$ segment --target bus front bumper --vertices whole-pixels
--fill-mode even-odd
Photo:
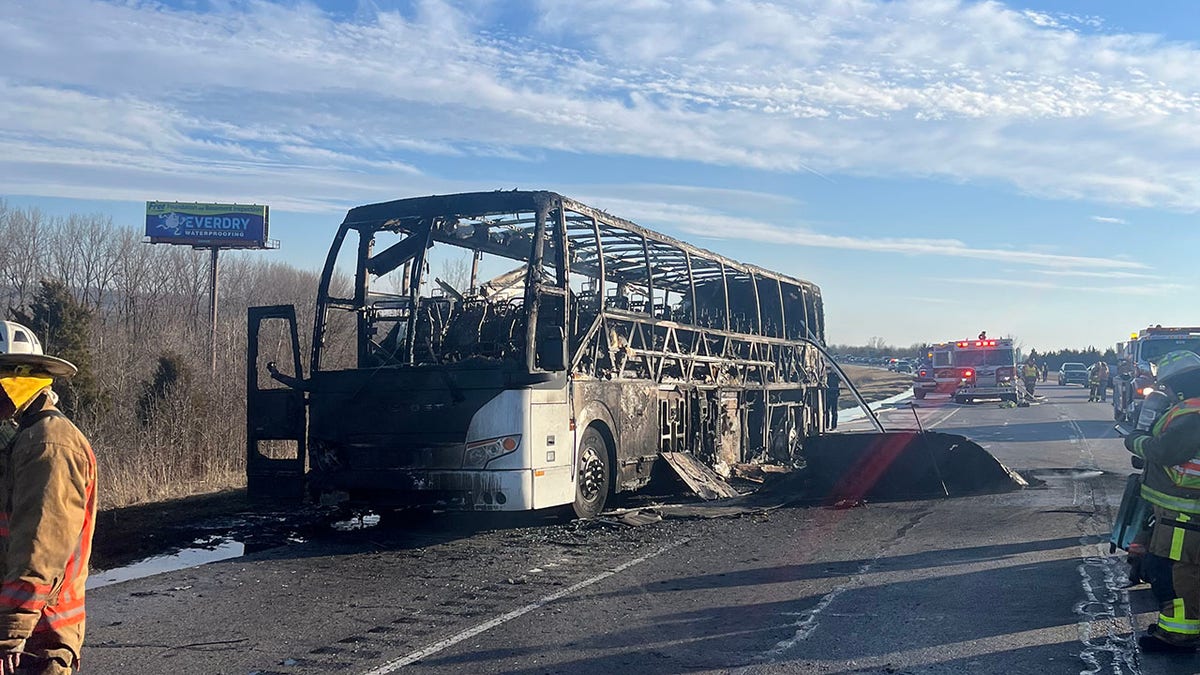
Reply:
[[[375,506],[408,507],[424,507],[437,509],[471,511],[525,511],[533,508],[532,471],[528,469],[508,470],[431,470],[409,469],[373,469],[369,471],[340,471],[328,474],[310,473],[311,486],[318,492],[337,491],[348,493],[351,502],[367,502]]]

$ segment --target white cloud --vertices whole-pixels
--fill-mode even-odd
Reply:
[[[933,280],[961,284],[965,284],[990,287],[1013,287],[1072,293],[1098,293],[1110,295],[1149,296],[1157,296],[1167,294],[1176,294],[1188,288],[1186,285],[1174,283],[1149,283],[1137,285],[1102,286],[1066,286],[1053,281],[1047,281],[1007,278],[988,278],[961,277],[937,279]]]
[[[1049,276],[1084,277],[1102,279],[1124,280],[1133,279],[1147,279],[1158,278],[1154,274],[1112,270],[1097,271],[1061,269],[1044,269],[1037,272],[1040,274]]]
[[[412,181],[424,156],[534,156],[546,150],[664,158],[786,171],[1001,181],[1041,196],[1185,209],[1200,209],[1200,175],[1193,170],[1200,139],[1200,48],[1144,35],[1096,33],[1096,18],[1016,10],[995,2],[818,0],[781,4],[761,0],[558,3],[546,1],[504,7],[531,13],[519,35],[490,22],[500,6],[474,0],[421,0],[411,15],[363,10],[342,22],[304,2],[213,3],[220,12],[204,13],[152,3],[47,0],[6,5],[0,28],[0,155],[12,158],[0,191],[61,194],[63,182],[44,178],[12,179],[28,167],[52,163],[82,191],[104,184],[107,167],[163,162],[180,187],[220,166],[233,187],[291,170],[305,173],[283,200],[318,186],[365,174]]]
[[[1115,224],[1124,225],[1129,223],[1124,219],[1115,217],[1097,216],[1094,215],[1090,217],[1093,221],[1105,224]]]
[[[1049,253],[1044,251],[976,247],[955,239],[864,237],[828,234],[803,227],[784,227],[748,218],[728,215],[711,209],[685,204],[597,197],[583,199],[590,204],[625,216],[639,223],[688,235],[688,239],[705,238],[725,240],[743,240],[771,244],[896,254],[975,259],[1065,270],[1105,270],[1094,274],[1105,276],[1121,274],[1120,270],[1145,270],[1146,265],[1130,260]]]

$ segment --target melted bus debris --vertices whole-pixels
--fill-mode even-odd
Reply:
[[[302,369],[295,307],[258,307],[249,309],[248,410],[248,487],[253,494],[298,494],[383,508],[414,506],[485,511],[524,510],[571,505],[579,518],[597,515],[613,492],[637,490],[672,465],[698,467],[727,478],[737,465],[805,466],[809,447],[836,450],[843,435],[829,435],[825,427],[827,369],[836,367],[823,351],[825,328],[820,289],[809,282],[725,258],[550,192],[511,191],[413,198],[352,208],[334,236],[317,292],[307,376]],[[463,289],[429,276],[429,252],[444,245],[473,251],[471,281]],[[476,283],[479,260],[485,256],[512,261],[517,267],[484,283]],[[345,252],[355,260],[352,288],[338,290],[334,270]],[[846,451],[858,455],[877,446],[854,444]]]

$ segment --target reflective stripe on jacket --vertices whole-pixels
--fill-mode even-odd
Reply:
[[[58,656],[77,666],[85,628],[85,589],[96,511],[96,460],[89,443],[78,429],[55,409],[47,396],[41,396],[22,415],[23,420],[37,420],[20,430],[0,460],[0,573],[0,650],[15,648],[25,641],[25,650],[39,656]]]
[[[1200,398],[1190,398],[1172,407],[1155,422],[1150,434],[1136,438],[1133,443],[1134,453],[1146,460],[1142,491],[1143,497],[1153,504],[1181,513],[1200,514],[1200,416]]]

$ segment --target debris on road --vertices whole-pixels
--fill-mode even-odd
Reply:
[[[883,499],[918,499],[1011,491],[1027,487],[1026,481],[997,460],[984,448],[963,436],[937,432],[891,432],[887,434],[861,433],[841,434],[835,443],[827,437],[810,438],[805,447],[807,466],[805,491],[809,500],[824,503],[868,497]]]
[[[650,508],[641,510],[631,511],[623,514],[617,517],[617,520],[627,525],[635,527],[659,522],[663,520],[662,514],[657,510]]]
[[[690,453],[686,452],[661,452],[660,455],[690,489],[703,499],[708,500],[737,497],[741,494],[731,486],[719,475]]]
[[[791,469],[781,466],[765,464],[735,464],[731,466],[731,476],[744,480],[760,484],[764,483],[765,481],[782,474],[788,473]]]

